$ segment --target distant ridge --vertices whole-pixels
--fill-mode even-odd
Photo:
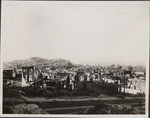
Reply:
[[[21,60],[16,60],[8,62],[3,62],[3,68],[6,68],[18,66],[22,67],[23,66],[45,66],[59,68],[69,68],[77,66],[74,64],[69,60],[61,59],[62,58],[54,59],[48,59],[37,57],[32,57],[27,59]]]
[[[84,66],[80,64],[81,65],[77,64],[74,64],[69,60],[59,58],[55,59],[47,59],[39,57],[31,57],[31,58],[20,60],[16,60],[8,62],[3,62],[3,69],[7,69],[11,67],[13,67],[13,68],[17,66],[17,67],[21,68],[23,66],[45,66],[55,68],[64,68],[68,69],[72,67],[87,67],[85,66]],[[133,71],[144,72],[146,71],[146,67],[142,66],[143,65],[139,65],[137,66],[132,66],[133,70]],[[127,66],[121,66],[124,67],[129,67]],[[111,65],[107,66],[110,67],[111,67]],[[89,67],[93,67],[91,66],[89,65]]]

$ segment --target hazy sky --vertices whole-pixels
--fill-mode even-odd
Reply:
[[[8,1],[3,3],[2,10],[2,56],[4,61],[9,61],[17,59],[24,59],[37,56],[39,57],[51,59],[58,58],[68,59],[74,63],[85,64],[128,64],[145,64],[147,56],[149,39],[148,35],[149,31],[149,9],[148,2],[45,2],[47,1],[41,2],[38,1],[34,2],[24,2],[20,1],[12,2]]]

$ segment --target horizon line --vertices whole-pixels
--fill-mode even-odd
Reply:
[[[60,59],[67,60],[74,64],[86,66],[103,66],[116,65],[128,66],[132,65],[130,66],[142,66],[146,67],[146,65],[141,63],[139,64],[125,64],[117,63],[105,62],[101,63],[103,62],[93,62],[93,65],[91,62],[87,63],[76,63],[69,59],[62,58],[58,57],[60,58],[48,58],[36,56],[34,56],[32,57],[25,58],[19,59],[15,59],[8,61],[3,61],[5,60],[1,61],[4,63],[8,63],[14,61],[18,61],[25,60],[33,58],[40,58],[50,60],[55,59],[53,60],[58,59]]]

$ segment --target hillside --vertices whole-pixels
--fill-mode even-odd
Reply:
[[[9,62],[3,62],[3,68],[15,67],[16,66],[20,68],[22,67],[20,66],[45,66],[57,68],[70,68],[75,66],[76,65],[70,62],[72,61],[63,59],[60,58],[56,59],[48,59],[37,57],[32,57],[32,58],[21,60],[16,60]]]
[[[73,64],[70,60],[60,59],[62,58],[54,59],[48,59],[37,57],[32,57],[27,59],[21,60],[16,60],[8,62],[3,62],[3,67],[4,69],[8,69],[10,67],[14,67],[18,66],[16,67],[21,68],[23,66],[46,66],[54,68],[66,68],[68,69],[72,67],[82,67],[84,68],[85,66],[77,64]],[[144,72],[146,71],[146,68],[144,66],[138,65],[140,66],[132,66],[133,71]],[[114,68],[115,66],[114,64],[114,67],[111,65],[107,67]],[[124,67],[128,68],[131,66],[126,66]],[[90,65],[89,67],[91,67]]]

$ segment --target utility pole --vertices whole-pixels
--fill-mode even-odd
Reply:
[[[124,101],[125,99],[125,69],[124,71]]]

